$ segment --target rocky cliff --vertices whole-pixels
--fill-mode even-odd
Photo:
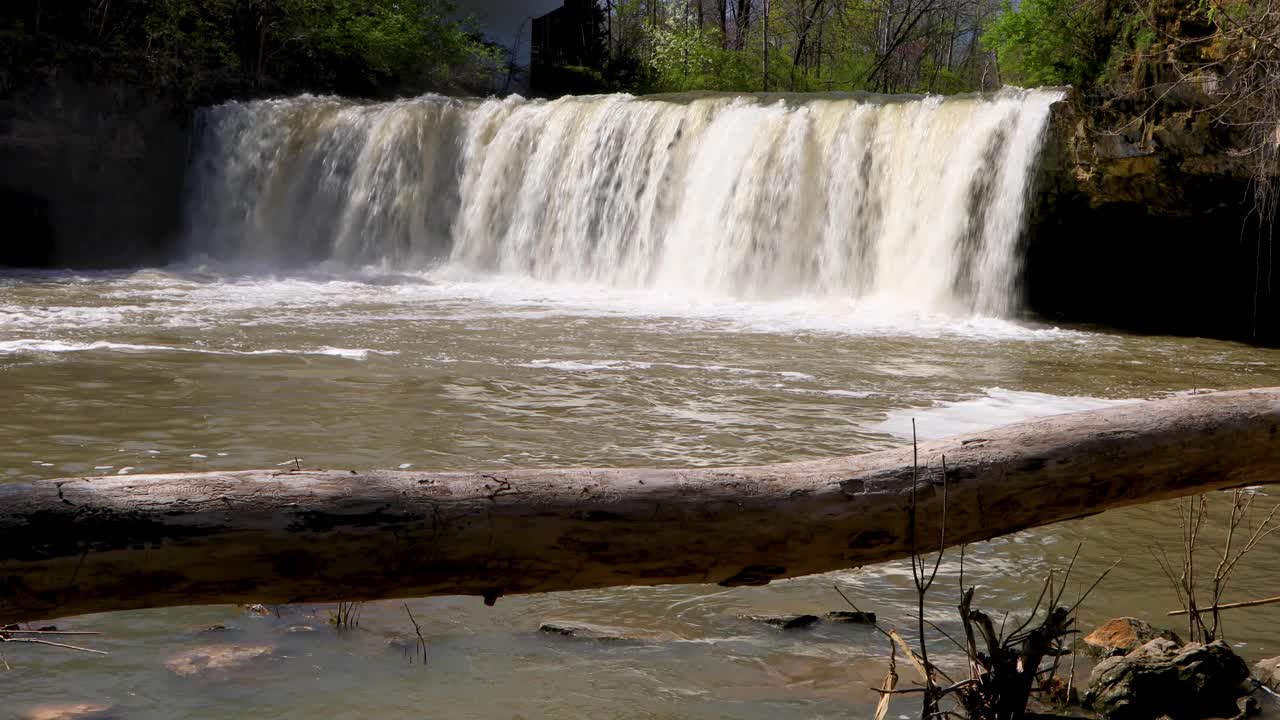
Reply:
[[[1073,93],[1055,107],[1029,230],[1025,284],[1029,309],[1048,318],[1108,325],[1140,332],[1201,335],[1280,345],[1280,278],[1273,278],[1276,264],[1266,214],[1257,212],[1258,143],[1248,127],[1220,113],[1231,97],[1232,76],[1207,69],[1221,48],[1210,43],[1187,43],[1178,38],[1211,36],[1212,31],[1177,3],[1163,4],[1162,29],[1165,45],[1134,53],[1106,84]]]

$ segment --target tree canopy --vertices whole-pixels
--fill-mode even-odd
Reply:
[[[184,103],[209,102],[223,97],[308,91],[373,96],[434,90],[457,91],[482,86],[496,70],[499,54],[452,17],[453,6],[444,0],[126,0],[50,2],[39,0],[9,0],[0,11],[0,90],[8,90],[50,72],[69,70],[90,79],[121,79],[163,92]]]

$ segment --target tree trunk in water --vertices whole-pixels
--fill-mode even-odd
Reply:
[[[912,493],[913,449],[906,447],[859,456],[756,467],[680,469],[570,469],[463,472],[254,471],[87,478],[0,485],[0,624],[60,615],[190,604],[256,602],[275,603],[467,594],[493,601],[502,594],[672,583],[747,585],[902,558],[911,552],[908,510]],[[921,543],[932,547],[944,515],[942,459],[947,459],[946,544],[957,545],[1127,505],[1216,489],[1280,481],[1280,388],[1170,398],[1034,420],[975,434],[919,444],[918,521]]]

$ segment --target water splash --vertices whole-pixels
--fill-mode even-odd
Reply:
[[[1060,93],[1009,89],[991,96],[900,98],[835,96],[567,97],[548,102],[513,97],[481,101],[432,97],[370,105],[311,97],[223,105],[204,111],[202,147],[193,167],[187,248],[194,255],[274,270],[315,266],[441,269],[453,278],[513,275],[555,283],[582,283],[748,299],[808,297],[877,298],[940,312],[1003,315],[1016,309],[1020,235],[1029,181],[1051,105]]]

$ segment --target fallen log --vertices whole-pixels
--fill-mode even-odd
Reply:
[[[909,447],[858,456],[757,467],[702,469],[569,469],[456,472],[276,470],[100,477],[0,485],[0,623],[90,612],[193,604],[349,600],[458,594],[479,595],[490,603],[503,594],[673,583],[752,584],[901,558],[911,553],[908,525],[913,479],[913,448]],[[1216,489],[1280,481],[1280,388],[1179,397],[1045,418],[919,445],[918,514],[921,545],[936,543],[943,507],[941,460],[947,459],[946,543],[953,546],[1128,505]]]

